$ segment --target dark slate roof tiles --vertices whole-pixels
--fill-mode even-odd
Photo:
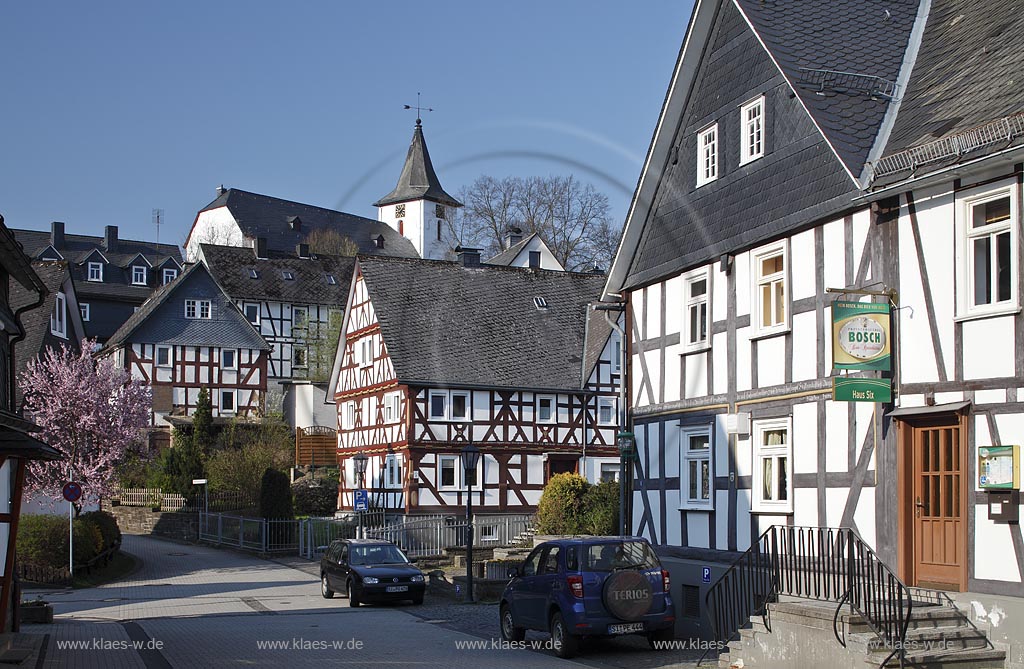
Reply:
[[[470,268],[453,262],[391,259],[360,256],[357,260],[381,326],[382,334],[400,382],[447,385],[568,390],[580,388],[585,325],[590,302],[598,300],[604,276],[484,265]],[[545,298],[547,309],[537,309],[533,298]]]
[[[251,248],[221,246],[202,244],[202,255],[215,279],[232,299],[244,299],[327,305],[343,308],[347,299],[355,258],[349,257],[318,256],[309,258],[300,258],[270,251],[271,258],[257,260]],[[283,271],[290,271],[295,279],[289,280],[283,278]],[[251,269],[257,270],[257,279],[251,276]],[[328,275],[334,276],[334,285],[328,282]]]
[[[447,193],[442,187],[432,165],[423,135],[421,123],[418,119],[404,165],[395,188],[390,193],[373,204],[379,206],[424,199],[455,207],[461,207],[462,203]]]

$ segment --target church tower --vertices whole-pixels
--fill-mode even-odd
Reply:
[[[444,191],[433,168],[423,135],[421,120],[417,118],[411,144],[397,185],[390,193],[374,203],[378,210],[378,220],[387,224],[412,242],[422,259],[444,259],[450,249],[444,240],[447,217],[452,209],[464,206],[459,201]]]

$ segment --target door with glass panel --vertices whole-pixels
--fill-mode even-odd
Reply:
[[[933,421],[909,426],[912,465],[911,469],[912,535],[912,584],[934,588],[960,590],[964,587],[963,576],[966,554],[966,523],[967,467],[962,426],[957,416],[942,421]]]

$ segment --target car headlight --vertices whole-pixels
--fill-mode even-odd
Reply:
[[[363,583],[368,584],[377,584],[379,581],[379,579],[375,577],[371,577],[367,576],[362,578]]]
[[[418,575],[413,575],[410,580],[413,582],[423,582],[425,577],[421,574],[416,574]]]

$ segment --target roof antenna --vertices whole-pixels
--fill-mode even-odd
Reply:
[[[152,209],[152,221],[156,228],[156,243],[159,244],[159,240],[160,226],[162,225],[163,213],[163,209]]]
[[[424,111],[430,112],[435,111],[431,108],[425,107],[420,106],[420,92],[417,92],[417,105],[413,106],[407,104],[403,106],[405,110],[415,109],[417,112],[416,126],[421,126],[421,112]]]

